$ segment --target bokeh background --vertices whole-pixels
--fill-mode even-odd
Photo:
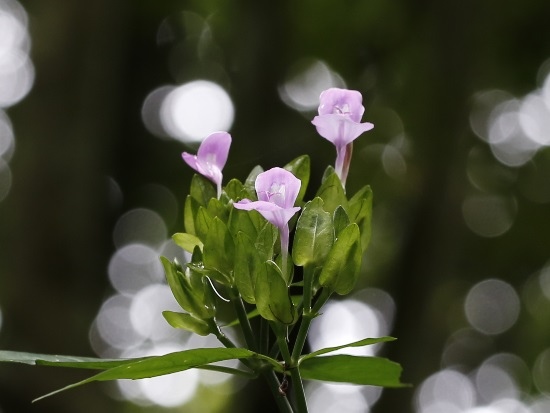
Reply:
[[[313,327],[311,347],[389,333],[400,340],[371,351],[402,363],[410,389],[386,390],[309,383],[311,412],[440,413],[541,413],[550,411],[550,4],[547,0],[458,0],[440,1],[322,0],[144,1],[0,0],[0,349],[110,357],[160,353],[193,346],[215,345],[169,329],[159,313],[175,306],[164,283],[157,256],[182,254],[169,242],[170,234],[182,230],[182,206],[192,173],[179,157],[182,150],[195,151],[197,142],[212,130],[229,129],[234,139],[224,176],[244,179],[253,165],[279,166],[306,152],[313,158],[312,186],[318,184],[324,168],[334,160],[334,147],[317,135],[311,123],[321,90],[335,86],[360,90],[364,97],[365,117],[376,128],[356,141],[348,186],[350,194],[369,182],[375,192],[373,241],[364,259],[364,273],[354,295],[326,307],[324,320]],[[270,412],[275,408],[262,382],[250,383],[191,371],[155,381],[94,384],[31,405],[31,399],[86,376],[83,372],[2,364],[0,368],[0,413],[51,412]]]

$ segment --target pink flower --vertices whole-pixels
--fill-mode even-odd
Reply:
[[[274,225],[279,229],[281,241],[281,249],[283,261],[283,274],[285,274],[288,254],[289,234],[288,222],[296,212],[300,210],[300,207],[294,207],[301,185],[301,181],[290,172],[284,169],[276,167],[259,174],[256,179],[255,183],[255,187],[259,201],[252,201],[245,199],[237,203],[233,204],[235,208],[245,210],[256,210],[268,221]]]
[[[320,105],[318,109],[319,115],[315,117],[312,121],[320,135],[334,144],[336,148],[337,154],[335,165],[335,171],[344,185],[348,174],[353,141],[366,131],[373,129],[374,125],[368,122],[360,123],[363,114],[365,109],[362,104],[362,96],[358,91],[334,88],[330,88],[322,92],[320,96]]]
[[[221,186],[223,177],[222,170],[226,163],[232,139],[230,134],[226,132],[214,132],[205,138],[198,149],[197,155],[193,155],[186,152],[181,153],[183,160],[193,169],[216,184],[218,199],[221,194]]]

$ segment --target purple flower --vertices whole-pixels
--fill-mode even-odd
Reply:
[[[193,169],[216,184],[218,199],[221,194],[222,174],[222,170],[226,163],[232,139],[230,134],[226,132],[214,132],[205,138],[198,149],[197,155],[193,155],[186,152],[182,153],[183,160]]]
[[[362,104],[362,96],[358,91],[334,88],[330,88],[322,92],[320,96],[320,105],[318,109],[319,115],[315,117],[312,121],[320,135],[334,144],[336,148],[337,154],[335,165],[335,171],[344,185],[347,177],[351,156],[353,141],[366,131],[371,130],[374,126],[371,122],[360,123],[363,114],[365,109]]]
[[[288,222],[301,207],[294,207],[301,185],[301,181],[290,172],[284,169],[276,167],[259,174],[256,179],[255,183],[255,187],[259,201],[251,201],[246,199],[234,204],[234,208],[245,210],[256,210],[267,220],[278,228],[280,233],[282,258],[283,266],[282,272],[286,275],[286,263],[288,255],[289,231]]]

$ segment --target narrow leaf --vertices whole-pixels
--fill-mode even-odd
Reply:
[[[393,341],[397,339],[393,337],[385,336],[387,337],[373,338],[368,338],[354,342],[338,346],[321,349],[308,354],[304,355],[300,358],[300,363],[305,360],[313,357],[351,347],[361,347],[374,344]]]
[[[130,359],[105,359],[88,357],[84,357],[60,355],[53,355],[0,350],[0,362],[9,362],[26,364],[31,365],[44,365],[64,367],[70,367],[86,369],[107,369],[139,360],[144,358]]]
[[[269,362],[279,373],[282,369],[279,363],[275,360],[267,356],[259,354],[243,348],[201,348],[172,353],[161,356],[148,357],[106,370],[89,378],[50,393],[35,400],[37,401],[63,391],[96,381],[106,381],[122,379],[138,379],[161,376],[211,364],[216,362],[235,359],[259,358]]]
[[[402,369],[400,365],[385,358],[352,356],[348,355],[334,355],[330,356],[313,357],[303,361],[299,367],[302,378],[306,380],[315,380],[377,386],[398,388],[408,386],[400,382],[400,377]]]

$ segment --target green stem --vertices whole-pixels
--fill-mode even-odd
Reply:
[[[294,412],[284,392],[281,392],[281,384],[278,379],[274,371],[270,369],[271,370],[264,370],[262,373],[268,384],[274,398],[278,406],[280,413],[294,413]]]
[[[297,364],[293,364],[293,361],[289,349],[286,337],[286,332],[280,324],[274,322],[270,323],[277,337],[277,342],[285,363],[285,369],[290,371],[292,386],[296,403],[297,413],[306,413],[308,412],[305,394],[302,381]]]
[[[233,302],[234,306],[241,328],[243,332],[246,344],[248,348],[253,351],[257,351],[257,346],[251,326],[247,314],[244,304],[240,295],[236,288],[231,288],[231,301]]]
[[[222,344],[227,348],[236,348],[236,346],[221,330],[214,318],[206,320],[208,324],[211,331]],[[241,360],[244,365],[253,371],[257,377],[258,366],[258,362],[255,360],[242,359],[244,360]]]
[[[299,370],[297,366],[290,369],[292,385],[293,389],[298,413],[308,413],[307,404],[303,384]]]
[[[304,308],[303,315],[292,353],[291,362],[293,366],[297,364],[302,353],[304,347],[311,322],[315,318],[322,307],[330,297],[331,293],[328,289],[324,288],[313,306],[314,307],[307,310],[308,304],[304,302]],[[311,300],[308,306],[311,307]]]

